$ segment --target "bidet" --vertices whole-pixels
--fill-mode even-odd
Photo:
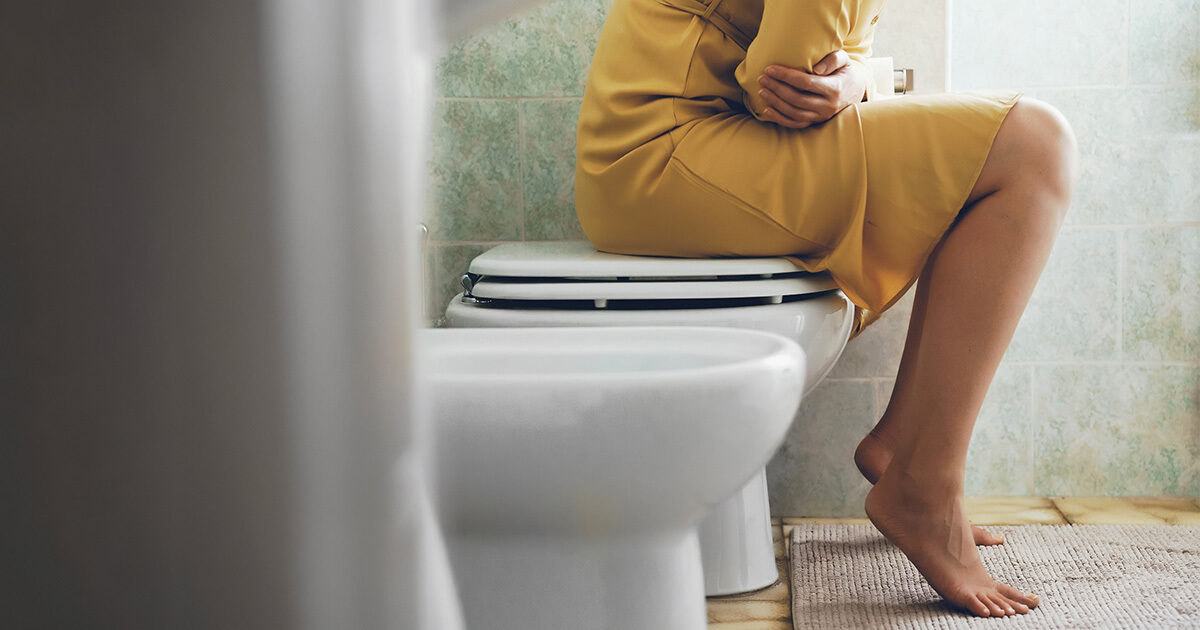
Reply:
[[[795,341],[774,333],[741,329],[685,327],[426,329],[420,337],[435,426],[435,455],[440,513],[468,627],[498,629],[579,628],[680,629],[705,627],[704,589],[696,527],[711,509],[747,483],[779,445],[799,404],[804,385],[805,354]]]

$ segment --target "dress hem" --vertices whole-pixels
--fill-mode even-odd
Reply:
[[[1025,93],[1025,89],[1020,89],[1012,96],[1006,100],[1002,115],[974,172],[970,186],[956,205],[958,209],[942,227],[940,231],[941,237],[931,243],[927,250],[918,259],[917,272],[913,274],[907,284],[880,309],[874,310],[862,306],[854,302],[855,314],[850,339],[855,338],[904,296],[918,279],[934,249],[943,241],[946,235],[965,210],[965,204],[980,176],[993,147],[1000,128],[1015,105]]]

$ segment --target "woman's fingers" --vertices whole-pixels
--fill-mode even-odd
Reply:
[[[764,113],[763,118],[789,128],[803,128],[832,118],[839,110],[837,100],[841,82],[838,76],[824,76],[785,66],[771,65],[766,68],[764,74],[759,77],[759,83],[763,86],[758,93],[769,107]],[[835,72],[849,63],[849,56],[840,50],[829,54],[817,64],[818,68],[826,73]]]
[[[766,76],[783,82],[798,90],[806,91],[825,96],[835,95],[837,91],[836,81],[828,77],[808,73],[802,70],[786,66],[772,65],[766,68],[765,72]]]
[[[801,129],[809,126],[809,123],[799,122],[793,120],[781,114],[770,106],[764,110],[763,117],[772,122],[781,126],[794,129]]]
[[[850,59],[847,53],[843,50],[838,50],[829,54],[814,66],[814,71],[816,74],[825,75],[829,74],[849,63]]]
[[[762,87],[766,88],[787,103],[799,109],[803,109],[816,111],[829,99],[812,93],[800,91],[783,82],[765,76],[760,78],[759,82]]]
[[[795,107],[783,99],[770,89],[759,89],[759,94],[769,106],[779,113],[796,122],[810,123],[816,121],[816,116],[813,112]]]

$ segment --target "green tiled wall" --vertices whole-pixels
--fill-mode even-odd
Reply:
[[[894,56],[898,67],[915,67],[918,92],[1015,87],[1058,107],[1073,124],[1081,148],[1080,180],[1065,227],[984,403],[969,454],[966,488],[970,494],[1055,495],[1174,494],[1200,496],[1200,0],[956,0],[888,0],[874,53]],[[587,69],[609,2],[605,0],[555,0],[455,44],[439,62],[430,178],[429,321],[435,326],[470,259],[497,243],[527,240],[583,239],[572,206],[575,126]],[[884,410],[891,389],[911,307],[910,294],[850,346],[826,382],[812,394],[768,473],[774,510],[781,515],[859,515],[867,487],[849,459],[857,440]]]
[[[1035,495],[1200,495],[1200,41],[1200,0],[1060,0],[1051,4],[1034,0],[956,0],[952,10],[951,89],[1022,86],[1031,96],[1053,104],[1071,121],[1080,146],[1080,180],[1060,239],[1005,358],[1005,366],[1028,371],[1029,386],[1018,390],[993,388],[988,403],[1030,410],[1025,440],[994,444],[995,456],[1020,467]],[[995,489],[988,484],[974,488],[985,493]]]

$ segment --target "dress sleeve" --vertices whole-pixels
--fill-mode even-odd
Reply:
[[[768,65],[777,64],[797,68],[811,73],[814,66],[829,53],[844,48],[852,63],[860,65],[868,79],[864,100],[872,100],[877,93],[874,77],[865,64],[870,55],[879,10],[883,3],[866,1],[858,3],[841,0],[763,0],[764,4],[759,30],[748,47],[746,56],[735,70],[735,77],[743,91],[743,102],[751,114],[762,121],[766,104],[758,94],[759,87],[758,78]],[[850,5],[860,4],[858,11]]]

